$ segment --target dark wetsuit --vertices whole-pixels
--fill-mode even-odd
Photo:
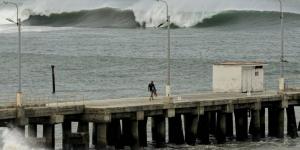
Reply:
[[[153,99],[153,95],[157,96],[156,91],[156,89],[154,83],[150,83],[148,86],[148,91],[152,92],[151,93],[150,99]]]

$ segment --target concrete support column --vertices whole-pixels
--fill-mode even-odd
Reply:
[[[218,143],[221,144],[225,143],[226,141],[226,113],[222,112],[218,112],[217,115],[217,123],[216,138]]]
[[[55,125],[53,124],[44,124],[43,127],[43,135],[46,140],[46,145],[45,143],[46,148],[50,149],[54,149],[55,147],[55,133],[54,135],[55,129]]]
[[[25,137],[25,126],[19,125],[18,124],[15,128],[17,129],[20,134],[21,132],[21,135]]]
[[[96,141],[97,136],[97,132],[96,123],[93,123],[92,132],[92,145],[96,146],[97,140]]]
[[[96,126],[96,150],[100,150],[108,148],[107,147],[107,124],[105,123],[96,123],[95,128]]]
[[[140,146],[143,147],[147,147],[147,118],[144,119],[146,120],[139,120],[138,125],[139,141]]]
[[[276,120],[277,114],[275,108],[270,108],[269,106],[268,111],[268,136],[271,137],[275,137],[276,135],[277,125]]]
[[[89,123],[87,122],[78,122],[78,127],[77,131],[78,133],[81,132],[89,132]]]
[[[130,138],[131,138],[130,136],[131,132],[130,130],[131,126],[130,123],[131,125],[130,121],[132,120],[128,119],[122,119],[122,141],[124,146],[130,146],[130,141],[131,143]]]
[[[138,120],[131,120],[130,123],[130,138],[131,136],[130,140],[131,138],[130,142],[130,146],[132,150],[136,150],[140,149],[139,138],[138,125],[138,123],[139,125]]]
[[[261,138],[265,138],[266,137],[265,130],[265,108],[261,108],[260,113],[260,134]]]
[[[64,121],[62,124],[62,131],[63,135],[62,133],[63,137],[62,135],[63,141],[63,150],[70,150],[71,148],[71,146],[69,142],[68,144],[68,139],[71,133],[71,122],[69,121]]]
[[[286,110],[287,114],[287,135],[294,139],[295,138],[299,137],[298,136],[297,129],[296,117],[295,114],[294,106],[290,105]]]
[[[276,118],[276,122],[278,125],[276,132],[276,137],[279,138],[284,138],[284,108],[278,108],[277,112],[278,116]]]
[[[200,144],[210,144],[209,137],[209,129],[210,125],[209,124],[209,114],[208,112],[204,112],[204,114],[199,116],[198,127],[197,136],[200,141]]]
[[[236,109],[235,111],[234,109],[235,116],[236,132],[236,140],[239,141],[244,141],[248,139],[248,110],[246,109]]]
[[[83,133],[87,134],[88,138],[89,137],[89,122],[78,122],[78,127],[77,132],[79,133]],[[88,150],[89,148],[89,139],[87,138],[88,139],[86,139],[76,146],[78,148],[76,149],[84,150]]]
[[[165,116],[156,116],[152,117],[152,139],[154,143],[155,141],[155,145],[158,149],[159,148],[165,147],[166,141],[166,127]]]
[[[31,137],[37,137],[37,124],[28,124],[28,136]]]
[[[260,127],[261,129],[260,116],[260,110],[251,110],[251,123],[252,125],[250,131],[251,129],[252,139],[254,141],[259,141],[261,136],[260,135],[261,131]]]
[[[173,144],[177,144],[178,145],[183,144],[185,143],[183,131],[181,116],[181,114],[176,114],[175,117],[171,118],[168,118],[168,125],[169,129],[168,127],[169,132],[168,130],[169,139],[169,143]]]
[[[120,120],[118,119],[114,119],[112,120],[111,121],[111,122],[107,124],[107,137],[108,145],[115,146],[116,149],[122,149],[123,147],[123,145],[121,137],[122,133],[121,132],[121,127]]]
[[[209,113],[209,133],[215,135],[216,131],[217,121],[216,116],[216,112],[214,111],[210,112]]]
[[[233,138],[233,114],[231,113],[226,113],[226,136],[230,138],[230,139]]]
[[[190,114],[185,114],[184,117],[185,117],[184,121],[185,125],[185,140],[188,145],[195,145],[196,141],[197,133],[198,122],[199,118],[198,115]]]

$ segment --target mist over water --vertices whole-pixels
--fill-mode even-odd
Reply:
[[[42,148],[36,148],[32,145],[30,145],[26,139],[24,139],[22,134],[21,133],[21,132],[16,129],[1,128],[0,131],[1,136],[0,147],[1,150],[45,150]]]

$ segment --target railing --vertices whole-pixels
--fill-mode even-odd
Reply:
[[[37,107],[41,106],[50,105],[55,105],[60,106],[63,104],[67,104],[82,105],[80,104],[84,105],[84,100],[85,102],[84,96],[68,95],[60,95],[46,96],[28,96],[24,95],[23,98],[22,102],[23,106]]]
[[[300,88],[300,79],[296,80],[298,79],[287,79],[286,82],[286,88],[289,90],[299,90]]]

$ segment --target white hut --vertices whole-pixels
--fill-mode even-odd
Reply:
[[[266,63],[258,62],[253,62],[231,61],[226,61],[228,62],[218,63],[213,65],[213,91],[216,92],[244,92],[242,93],[251,92],[257,92],[264,91],[264,72],[263,68],[265,64]]]

